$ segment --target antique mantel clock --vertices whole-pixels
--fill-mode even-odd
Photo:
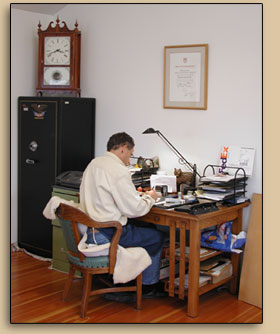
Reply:
[[[80,67],[81,33],[78,29],[78,23],[76,21],[74,30],[69,30],[64,20],[61,27],[59,23],[60,21],[57,16],[56,24],[53,28],[52,24],[55,22],[51,22],[46,30],[41,30],[41,23],[38,24],[39,47],[38,58],[38,84],[36,89],[37,95],[46,96],[80,96]]]

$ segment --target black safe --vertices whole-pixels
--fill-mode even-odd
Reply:
[[[46,219],[42,213],[44,208],[51,197],[52,189],[58,175],[68,170],[83,171],[94,156],[95,140],[95,98],[58,97],[18,97],[18,128],[19,132],[18,141],[18,245],[30,252],[39,256],[52,257],[52,226],[50,220]]]

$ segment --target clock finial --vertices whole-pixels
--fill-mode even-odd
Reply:
[[[57,16],[56,23],[57,21],[57,26],[59,24],[60,20],[59,21],[59,16]]]
[[[78,23],[76,18],[76,21],[74,25],[75,25],[75,27],[74,31],[78,31]]]

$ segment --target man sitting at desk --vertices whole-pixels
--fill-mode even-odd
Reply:
[[[121,223],[122,227],[122,232],[119,243],[123,247],[144,247],[152,259],[152,263],[143,273],[143,298],[150,298],[162,296],[157,289],[157,284],[159,280],[160,262],[161,253],[165,235],[160,231],[152,227],[147,227],[137,226],[137,222],[131,218],[140,217],[148,213],[158,197],[155,190],[147,191],[142,197],[136,190],[127,167],[130,163],[130,158],[133,154],[135,145],[133,138],[124,132],[112,135],[107,144],[107,151],[104,156],[93,159],[89,164],[84,172],[80,188],[80,201],[81,209],[89,215],[92,219],[100,222],[113,221],[117,221]],[[115,230],[114,228],[99,229],[94,234],[89,230],[87,243],[93,243],[102,244],[110,242]],[[135,297],[130,293],[123,293],[116,293],[106,294],[105,297],[109,299],[125,301]]]

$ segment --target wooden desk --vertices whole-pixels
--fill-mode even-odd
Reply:
[[[237,234],[241,231],[242,225],[242,218],[243,208],[248,206],[251,203],[248,202],[230,207],[220,206],[218,211],[197,215],[192,215],[172,210],[166,210],[157,208],[153,208],[149,213],[141,218],[141,220],[152,223],[164,226],[169,226],[169,238],[170,246],[169,253],[170,269],[168,291],[170,296],[174,297],[175,291],[180,299],[184,299],[185,295],[184,284],[186,264],[185,250],[186,242],[186,230],[190,230],[190,252],[188,260],[189,264],[189,287],[187,291],[188,301],[188,315],[192,317],[198,316],[199,296],[227,282],[230,282],[230,293],[237,293],[237,287],[239,272],[239,254],[232,253],[231,257],[233,272],[232,276],[215,284],[209,284],[199,287],[200,257],[200,237],[202,229],[218,225],[227,221],[233,221],[232,230],[232,234]],[[180,233],[179,242],[180,240],[179,275],[179,288],[177,292],[174,287],[175,271],[175,229],[178,228]],[[202,259],[206,260],[209,256]]]

